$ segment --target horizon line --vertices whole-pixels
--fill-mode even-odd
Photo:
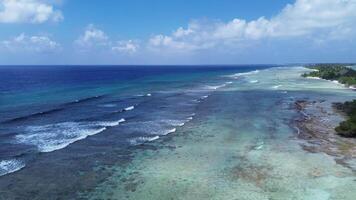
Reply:
[[[356,65],[356,61],[355,63],[349,62],[303,62],[301,63],[284,63],[282,64],[270,63],[250,64],[252,63],[240,64],[0,64],[0,67],[4,67],[9,66],[9,67],[14,66],[243,66],[250,65],[248,66],[268,65],[274,65],[278,66],[289,65],[296,65],[317,64],[345,64]]]

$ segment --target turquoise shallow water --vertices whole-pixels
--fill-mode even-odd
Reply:
[[[333,157],[322,153],[310,153],[303,150],[300,146],[300,141],[296,136],[296,130],[291,120],[297,115],[292,107],[295,100],[299,99],[318,100],[325,100],[325,105],[330,106],[331,102],[348,100],[355,97],[354,92],[339,85],[328,81],[311,79],[304,79],[299,76],[308,69],[297,67],[292,68],[275,68],[244,74],[239,73],[229,77],[234,83],[219,90],[207,98],[199,107],[194,119],[179,129],[168,138],[163,138],[147,145],[144,149],[136,152],[132,161],[125,167],[114,167],[110,169],[114,171],[112,176],[93,191],[82,194],[84,198],[97,199],[264,199],[305,199],[316,200],[339,199],[352,200],[356,195],[355,173],[350,169],[336,163]],[[337,124],[338,120],[329,122]]]
[[[298,115],[293,108],[294,102],[299,99],[323,101],[326,108],[331,110],[331,103],[353,99],[356,95],[353,91],[330,81],[303,78],[299,75],[309,70],[302,67],[254,67],[238,68],[215,68],[208,70],[202,68],[166,70],[160,69],[152,74],[143,73],[136,78],[136,71],[129,72],[134,78],[117,79],[112,74],[119,76],[121,70],[111,69],[107,72],[93,70],[92,74],[99,75],[101,79],[86,78],[74,87],[69,87],[73,80],[60,81],[55,85],[44,85],[34,90],[32,86],[19,93],[6,92],[2,115],[0,163],[0,183],[0,199],[188,199],[302,199],[319,200],[336,199],[353,200],[356,195],[355,173],[350,169],[336,163],[334,158],[326,154],[305,152],[299,144],[304,143],[296,137],[297,130],[292,121]],[[336,125],[342,118],[331,118],[330,123]],[[15,108],[9,104],[14,98]],[[30,115],[43,110],[48,112]],[[46,94],[43,102],[40,94]]]

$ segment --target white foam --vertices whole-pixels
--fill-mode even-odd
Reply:
[[[130,106],[126,108],[123,110],[128,111],[133,110],[135,107],[134,106]]]
[[[115,104],[103,104],[105,105],[101,105],[98,107],[112,108],[118,106]]]
[[[204,87],[209,90],[216,90],[220,88],[222,88],[228,85],[226,84],[221,84],[223,85],[209,86]]]
[[[232,75],[228,75],[227,77],[234,78],[238,78],[242,76],[246,76],[256,74],[260,72],[259,70],[255,70],[255,71],[241,73],[237,73]]]
[[[331,81],[336,84],[342,84],[340,83],[336,80]]]
[[[166,135],[168,134],[176,131],[175,127],[183,126],[186,121],[184,120],[175,120],[161,119],[157,119],[159,120],[147,121],[135,122],[127,123],[123,126],[133,132],[142,133],[144,133],[148,135]]]
[[[297,130],[297,135],[300,135],[300,129],[297,127],[294,128]]]
[[[135,96],[142,97],[151,97],[152,95],[153,94],[149,93],[144,95],[143,94],[137,95]]]
[[[159,136],[154,136],[152,137],[139,137],[131,139],[129,141],[132,145],[136,145],[145,143],[146,142],[151,142],[160,138]]]
[[[346,85],[342,83],[338,82],[340,81],[334,80],[328,80],[317,77],[306,77],[310,79],[325,80],[341,86],[347,87]],[[347,86],[349,87],[348,88],[352,89],[356,89],[356,88],[352,86]]]
[[[251,80],[250,83],[258,83],[260,81],[256,80]]]
[[[97,123],[89,123],[67,122],[63,122],[65,123],[52,124],[40,126],[30,126],[25,129],[26,133],[20,135],[16,135],[15,138],[17,142],[36,146],[40,152],[51,152],[57,150],[62,149],[73,143],[77,141],[82,140],[88,137],[99,133],[107,129],[101,125],[101,126]],[[114,125],[113,123],[106,125]],[[120,122],[115,122],[115,124],[118,123]]]
[[[336,80],[332,80],[331,82],[338,85],[346,87],[345,86],[347,85],[340,83],[340,82]]]
[[[161,135],[168,135],[168,134],[176,132],[176,128],[174,128],[169,130],[168,130],[162,133],[164,134]]]
[[[0,176],[2,176],[11,173],[15,172],[25,167],[25,163],[21,161],[16,159],[11,159],[13,160],[6,160],[0,161]]]
[[[206,96],[202,96],[201,99],[205,99],[209,97],[207,94]]]
[[[100,122],[99,121],[98,125],[108,127],[112,127],[117,126],[121,123],[125,122],[125,120],[123,117],[122,119],[115,121]]]
[[[281,85],[276,85],[271,88],[276,89],[277,89],[283,86]]]
[[[169,125],[176,126],[180,126],[178,127],[184,126],[184,124],[188,121],[182,120],[163,120],[163,122],[168,123]]]
[[[261,150],[263,148],[264,144],[262,143],[259,144],[253,149],[257,150]]]
[[[322,78],[318,77],[307,77],[305,78],[311,79],[315,79],[320,80]]]
[[[209,85],[205,86],[205,89],[212,90],[216,90],[220,88],[226,87],[226,86],[231,84],[234,82],[226,82],[226,83],[219,85]]]

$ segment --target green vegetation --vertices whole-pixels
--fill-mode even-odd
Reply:
[[[356,70],[352,69],[353,68],[347,67],[355,64],[314,64],[312,65],[307,65],[306,67],[311,69],[315,69],[315,71],[303,74],[302,77],[318,77],[324,79],[333,81],[337,81],[348,86],[356,86]],[[341,111],[347,115],[348,119],[343,122],[341,122],[339,126],[335,128],[336,132],[340,135],[344,137],[356,137],[356,100],[350,102],[340,103],[336,103],[335,108]]]
[[[346,67],[351,65],[353,64],[315,64],[306,66],[306,67],[317,70],[309,73],[306,73],[301,76],[305,77],[317,77],[328,80],[337,81],[348,86],[352,86],[356,85],[356,71],[349,67]]]
[[[354,100],[350,102],[340,103],[336,103],[335,105],[336,109],[337,109],[343,112],[348,116],[348,120],[341,122],[339,126],[335,128],[336,132],[340,135],[346,137],[356,137],[356,100]]]

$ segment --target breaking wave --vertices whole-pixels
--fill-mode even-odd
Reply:
[[[116,121],[98,122],[68,122],[53,124],[38,126],[29,126],[25,128],[25,134],[16,135],[15,138],[17,143],[22,143],[36,146],[39,152],[51,152],[57,150],[62,149],[75,142],[86,138],[89,136],[95,135],[102,132],[108,128],[106,127],[112,127],[116,126],[125,121],[125,119],[121,119]]]
[[[137,145],[142,144],[146,142],[150,142],[156,140],[160,138],[159,136],[155,136],[151,137],[139,137],[131,139],[128,140],[131,145]]]
[[[15,172],[25,167],[25,163],[21,161],[16,159],[11,159],[13,160],[6,160],[0,161],[0,176],[2,176],[11,173]]]

